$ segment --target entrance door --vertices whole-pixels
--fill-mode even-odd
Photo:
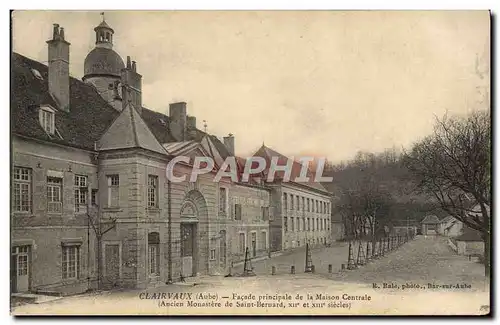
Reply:
[[[30,260],[30,248],[29,244],[24,246],[17,246],[13,248],[13,259],[15,271],[15,277],[13,285],[15,292],[25,292],[29,291],[29,286]]]
[[[253,257],[257,256],[256,255],[256,232],[252,232],[251,235],[252,254]]]
[[[105,244],[105,277],[107,284],[112,286],[116,286],[118,281],[120,277],[120,253],[118,244]]]
[[[194,276],[194,263],[193,256],[195,243],[194,238],[195,237],[194,233],[195,223],[181,223],[181,248],[182,270],[182,275],[186,277]]]

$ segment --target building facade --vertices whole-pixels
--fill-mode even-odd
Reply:
[[[273,217],[270,223],[270,251],[275,252],[292,249],[300,247],[324,245],[330,244],[332,240],[331,221],[331,195],[319,182],[315,182],[313,174],[308,170],[306,175],[310,178],[308,182],[295,182],[300,175],[302,166],[294,160],[291,166],[290,180],[284,180],[283,174],[277,173],[273,181],[268,184],[271,188],[271,204],[273,208]],[[263,158],[266,162],[266,168],[263,173],[264,179],[267,179],[272,159],[276,159],[277,165],[284,166],[290,159],[264,145],[252,156]]]
[[[234,137],[230,135],[221,140],[196,128],[196,117],[188,115],[185,102],[172,103],[165,114],[148,109],[142,105],[142,76],[137,63],[128,56],[125,62],[113,49],[115,32],[104,20],[95,28],[96,46],[85,58],[84,77],[80,80],[69,76],[70,44],[65,38],[64,29],[55,23],[48,45],[48,65],[43,64],[16,53],[12,54],[12,81],[11,114],[12,121],[11,292],[30,292],[71,294],[99,288],[144,288],[202,274],[226,274],[233,263],[243,262],[247,250],[250,258],[267,257],[272,252],[303,246],[307,243],[319,245],[330,243],[331,207],[328,191],[316,184],[255,181],[243,183],[223,178],[215,183],[216,168],[192,182],[190,178],[195,157],[204,156],[213,158],[218,166],[226,157],[235,155]],[[189,161],[179,162],[169,169],[169,163],[178,156],[188,157]],[[167,172],[176,177],[188,176],[182,181],[172,181]],[[267,151],[269,157],[278,153]]]

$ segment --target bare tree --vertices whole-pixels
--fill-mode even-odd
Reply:
[[[439,204],[442,209],[471,228],[480,231],[485,244],[484,256],[485,266],[485,274],[489,277],[490,265],[490,217],[491,195],[491,134],[490,115],[488,111],[475,111],[465,117],[445,117],[437,120],[432,134],[416,144],[404,157],[404,162],[416,181],[418,189],[432,196]]]

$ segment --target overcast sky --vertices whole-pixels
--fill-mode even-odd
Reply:
[[[217,11],[179,12],[105,12],[106,21],[115,30],[114,49],[125,59],[128,54],[137,62],[138,70],[143,76],[143,104],[148,108],[168,114],[168,103],[186,100],[189,114],[196,116],[199,129],[203,129],[203,120],[207,120],[209,132],[221,137],[233,132],[236,140],[236,154],[249,155],[264,143],[277,151],[290,156],[308,154],[327,157],[333,161],[352,158],[358,150],[380,151],[385,148],[407,146],[430,132],[435,116],[442,116],[445,112],[461,114],[477,107],[479,97],[476,87],[488,85],[488,81],[480,79],[475,72],[476,55],[483,64],[489,62],[489,13],[485,11],[442,12],[310,11],[253,12]],[[51,37],[53,22],[65,28],[66,39],[70,42],[70,73],[81,79],[85,56],[95,45],[94,27],[102,21],[99,12],[15,12],[13,16],[13,51],[43,62],[47,61],[46,41]]]

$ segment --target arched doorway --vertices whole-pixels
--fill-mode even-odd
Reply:
[[[196,276],[204,264],[200,260],[200,256],[208,256],[206,252],[199,254],[203,250],[208,250],[208,240],[207,236],[208,224],[208,213],[205,199],[201,193],[197,190],[191,190],[186,195],[181,207],[180,214],[180,244],[181,266],[181,274],[185,277]]]

